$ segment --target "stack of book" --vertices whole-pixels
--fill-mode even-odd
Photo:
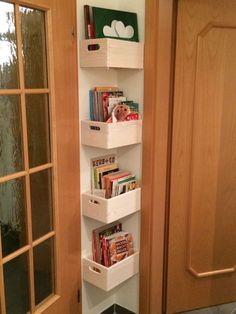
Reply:
[[[96,262],[108,267],[113,265],[131,255],[134,253],[133,239],[132,234],[128,232],[122,231],[122,225],[120,222],[116,222],[93,230],[93,260]]]
[[[119,169],[119,167],[115,153],[110,155],[109,155],[92,159],[92,189],[92,193],[98,196],[109,198],[114,197],[129,191],[134,190],[138,186],[136,178],[134,174],[129,171],[123,171]]]
[[[89,91],[90,105],[90,119],[93,121],[107,122],[107,123],[123,121],[137,120],[140,118],[139,111],[139,104],[134,102],[131,100],[127,100],[125,96],[123,95],[123,91],[116,87],[95,87],[94,89]]]

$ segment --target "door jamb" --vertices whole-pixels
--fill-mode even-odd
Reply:
[[[146,2],[146,21],[144,75],[144,100],[145,104],[144,109],[143,132],[143,169],[141,229],[141,248],[140,271],[140,313],[165,313],[166,304],[168,251],[168,227],[169,205],[170,181],[171,142],[172,126],[173,96],[175,29],[177,12],[177,0],[150,0]]]

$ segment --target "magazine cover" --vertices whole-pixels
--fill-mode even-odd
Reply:
[[[115,222],[110,224],[109,224],[98,228],[93,230],[93,239],[92,243],[93,249],[93,257],[94,261],[104,265],[104,260],[102,252],[102,241],[104,237],[109,236],[115,233],[122,231],[122,224],[119,222]]]
[[[111,167],[110,169],[114,167],[110,165],[114,165],[118,167],[117,162],[117,158],[115,154],[109,154],[109,155],[98,157],[91,159],[91,189],[92,193],[97,194],[95,193],[96,189],[99,189],[99,183],[98,183],[100,179],[99,174],[99,170],[96,169],[107,166],[107,168]],[[104,170],[105,172],[105,167]]]
[[[103,238],[103,253],[104,257],[103,258],[105,266],[109,267],[118,262],[133,254],[134,253],[133,238],[131,233],[127,232],[120,232],[116,233],[111,235],[112,236],[107,236]]]

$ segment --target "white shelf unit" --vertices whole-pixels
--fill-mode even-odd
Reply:
[[[108,149],[120,147],[130,145],[141,143],[142,137],[142,122],[141,120],[112,123],[96,122],[97,121],[82,120],[81,123],[81,140],[82,144],[99,148],[103,148]]]
[[[141,187],[134,190],[109,199],[102,198],[94,195],[90,193],[82,193],[82,211],[83,215],[107,224],[120,219],[137,212],[141,209]]]
[[[141,188],[119,196],[119,202],[115,202],[116,198],[108,200],[95,197],[87,192],[91,189],[90,164],[90,159],[112,153],[116,153],[120,167],[120,169],[129,170],[136,174],[138,179],[141,179],[141,148],[142,121],[136,121],[135,140],[125,144],[129,133],[123,130],[115,134],[115,129],[110,130],[114,125],[109,126],[99,122],[95,122],[100,129],[98,133],[103,135],[94,141],[95,134],[86,128],[92,123],[88,121],[89,115],[89,90],[97,86],[117,86],[124,91],[124,95],[140,104],[142,115],[143,93],[143,63],[140,59],[143,55],[144,30],[145,0],[136,1],[130,0],[123,1],[119,0],[108,1],[104,0],[82,0],[77,2],[78,18],[78,36],[80,40],[79,65],[79,96],[81,127],[81,147],[80,152],[81,168],[81,206],[83,213],[81,221],[82,235],[82,268],[84,279],[82,283],[82,314],[97,314],[116,303],[136,313],[139,313],[139,276],[138,272],[139,264],[140,232],[140,200]],[[120,40],[101,39],[108,44],[99,51],[90,50],[87,55],[89,41],[84,41],[83,7],[84,4],[132,12],[137,12],[138,16],[139,35],[140,43],[131,43],[133,51],[126,54],[124,58],[120,57],[127,49],[119,53],[118,59],[115,55],[113,43],[117,45],[121,44]],[[107,268],[92,261],[90,257],[92,252],[92,230],[114,220],[122,221],[123,230],[132,232],[136,249],[135,254],[111,267]],[[123,267],[130,269],[126,278],[121,276]],[[100,206],[88,206],[90,201],[98,202]],[[100,270],[99,274],[90,271],[94,267]],[[142,51],[138,55],[134,53],[135,49]],[[133,200],[125,203],[125,197]],[[82,57],[84,50],[87,54],[86,58]],[[123,201],[126,206],[126,212],[124,205],[119,206]],[[100,62],[94,56],[100,56]],[[124,139],[117,139],[117,134]],[[125,60],[129,54],[128,64]],[[92,40],[90,44],[98,44]],[[99,287],[98,282],[104,284]],[[100,43],[100,48],[105,46]],[[117,127],[122,128],[122,123]],[[83,132],[88,133],[85,137]],[[130,43],[125,41],[126,45]]]
[[[114,265],[113,265],[108,268],[104,266],[93,261],[91,257],[89,258],[83,258],[83,276],[84,280],[97,287],[105,291],[109,291],[127,280],[139,272],[139,252],[136,251],[134,254],[128,257]]]
[[[131,42],[123,40],[111,39],[105,38],[100,39],[84,40],[80,40],[80,67],[93,67],[97,68],[101,67],[106,68],[120,68],[139,69],[143,69],[143,43]],[[89,47],[94,47],[95,48],[90,50]]]

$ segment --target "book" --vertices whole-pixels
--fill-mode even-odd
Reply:
[[[113,97],[109,97],[108,102],[108,116],[111,117],[112,112],[115,106],[116,105],[124,101],[126,101],[126,97],[122,96],[111,96]],[[107,120],[106,121],[107,123]]]
[[[105,236],[109,236],[112,234],[122,231],[122,224],[119,222],[115,222],[95,229],[92,231],[92,235],[93,241],[92,240],[93,253],[93,260],[103,265],[104,265],[104,261],[102,251],[102,241]]]
[[[113,265],[131,255],[134,254],[134,249],[132,233],[122,231],[120,232],[116,232],[109,236],[104,236],[102,240],[102,252],[103,256],[104,266],[109,267]]]
[[[112,197],[117,196],[124,193],[128,191],[128,185],[132,182],[136,182],[135,175],[131,174],[128,175],[114,180],[112,180]],[[131,185],[130,188],[131,190]]]
[[[123,95],[123,91],[119,90],[119,88],[117,87],[95,87],[94,90],[90,90],[89,92],[90,118],[93,122],[94,121],[106,122],[110,116],[112,111],[111,106],[109,100],[110,98],[123,97],[122,100],[125,101],[126,99]],[[114,106],[113,104],[112,109]]]
[[[106,37],[132,41],[139,42],[138,29],[137,14],[133,12],[120,11],[103,8],[93,7],[92,10],[94,23],[95,35],[96,38],[102,38]]]
[[[90,111],[90,119],[91,121],[95,121],[94,116],[93,100],[93,90],[90,90],[89,93],[89,97]]]
[[[99,157],[98,157],[91,159],[91,189],[93,192],[93,189],[97,189],[98,183],[98,179],[97,175],[96,168],[99,167],[107,165],[111,165],[115,163],[117,163],[117,158],[115,154],[111,154]]]
[[[106,87],[102,87],[102,86],[100,87],[94,87],[95,92],[96,91],[103,92],[108,92],[108,91],[112,92],[119,91],[119,88],[114,86]]]
[[[110,174],[108,173],[113,173],[119,171],[118,163],[113,163],[111,164],[99,166],[94,169],[95,173],[94,172],[95,181],[94,188],[99,189],[104,189],[104,187],[102,183],[102,180],[103,176]]]
[[[85,35],[85,39],[87,39],[91,38],[90,35],[89,29],[90,25],[90,9],[88,5],[84,5],[84,25]]]
[[[136,180],[134,179],[129,180],[128,182],[119,184],[117,186],[116,195],[119,195],[127,192],[131,190],[134,190],[136,187]]]
[[[84,5],[84,23],[85,39],[90,39],[95,38],[94,25],[92,11],[92,7],[88,5]],[[94,50],[96,45],[91,45],[89,48],[89,50]]]
[[[116,179],[118,179],[126,176],[130,174],[130,172],[128,171],[120,171],[120,172],[112,174],[109,174],[103,177],[104,181],[104,185],[106,192],[106,198],[111,198],[112,196],[112,182]]]
[[[139,113],[139,104],[137,103],[135,103],[131,100],[127,101],[127,100],[116,104],[113,108],[110,118],[106,121],[109,123],[113,123],[123,121],[137,120],[140,118]]]

